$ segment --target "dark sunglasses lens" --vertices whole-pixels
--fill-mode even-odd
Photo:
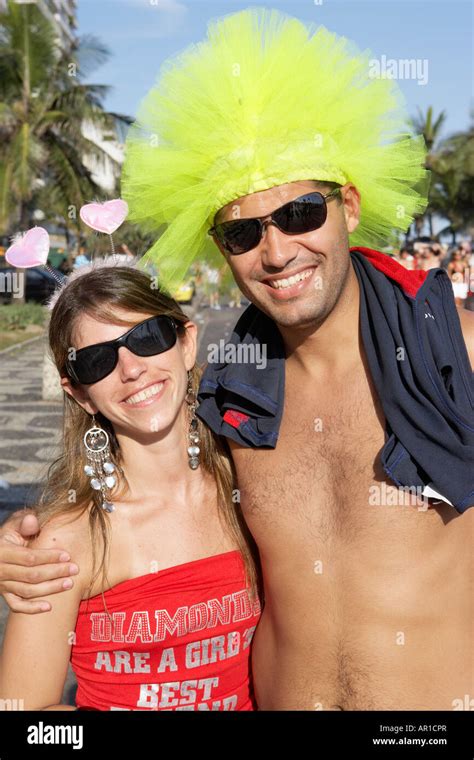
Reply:
[[[75,361],[71,362],[74,371],[78,381],[82,384],[91,384],[97,382],[105,377],[113,371],[116,363],[116,352],[111,346],[92,346],[78,353]]]
[[[128,346],[132,352],[140,356],[152,356],[167,351],[175,345],[177,336],[176,329],[172,321],[166,317],[158,317],[140,324],[131,332],[128,341]]]
[[[226,222],[216,228],[216,234],[219,240],[229,253],[233,254],[237,254],[246,252],[257,246],[261,238],[261,227],[258,219],[243,219],[238,221]]]
[[[317,193],[306,197],[306,198],[293,201],[286,204],[273,213],[273,217],[280,228],[285,232],[291,234],[300,234],[315,230],[322,226],[326,220],[327,212],[325,200],[321,194]]]

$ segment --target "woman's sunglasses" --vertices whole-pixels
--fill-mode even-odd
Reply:
[[[177,323],[170,317],[162,315],[149,318],[135,326],[123,335],[114,340],[91,345],[78,350],[74,359],[66,361],[66,373],[79,384],[88,385],[95,383],[103,379],[114,370],[118,362],[118,354],[120,346],[125,346],[134,354],[140,356],[150,356],[162,353],[170,349],[175,345],[177,338]]]
[[[327,208],[326,199],[333,197],[341,191],[338,187],[325,195],[316,191],[299,197],[274,210],[271,214],[262,217],[248,218],[226,221],[216,225],[209,230],[208,234],[216,238],[222,246],[229,254],[236,255],[250,251],[258,245],[268,224],[273,224],[282,232],[289,235],[303,234],[318,229],[325,223],[327,216]]]

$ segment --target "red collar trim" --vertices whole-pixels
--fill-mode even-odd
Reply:
[[[399,283],[406,294],[414,298],[425,280],[428,272],[420,270],[408,270],[397,261],[388,255],[373,249],[356,246],[349,249],[352,251],[358,250],[367,258],[374,267],[393,280]]]

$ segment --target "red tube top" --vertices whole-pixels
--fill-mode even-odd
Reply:
[[[71,652],[71,664],[78,682],[75,706],[103,710],[256,710],[250,674],[250,645],[261,610],[258,600],[252,605],[245,584],[244,564],[240,552],[236,550],[190,562],[121,582],[104,593],[109,616],[106,611],[100,594],[81,602],[75,629],[75,640]]]

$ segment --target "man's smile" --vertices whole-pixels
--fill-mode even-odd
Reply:
[[[272,298],[279,300],[285,300],[293,297],[297,295],[307,288],[311,282],[314,282],[314,274],[319,265],[312,265],[312,266],[301,269],[291,273],[287,273],[279,275],[270,276],[261,281],[271,294]]]

